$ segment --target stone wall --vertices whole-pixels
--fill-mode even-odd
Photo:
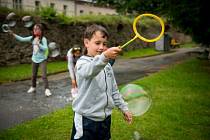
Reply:
[[[60,46],[61,54],[59,57],[55,58],[50,58],[49,61],[64,59],[66,58],[66,54],[69,49],[74,45],[76,44],[82,46],[83,46],[82,36],[85,29],[88,25],[92,24],[94,23],[80,24],[80,23],[73,25],[60,25],[56,23],[51,23],[45,22],[45,24],[47,28],[45,31],[45,35],[48,39],[48,43],[51,42],[55,42]],[[31,63],[32,48],[30,43],[24,43],[16,41],[13,36],[8,34],[9,33],[3,33],[1,30],[0,35],[0,66],[11,65],[16,64]],[[109,42],[109,46],[112,46],[121,45],[131,39],[134,35],[132,29],[132,25],[124,24],[117,24],[115,25],[104,25],[107,29],[110,35]],[[18,22],[15,28],[11,29],[17,34],[23,36],[27,36],[31,35],[31,31],[23,27],[22,23]],[[130,44],[130,47],[125,48],[125,52],[128,49],[133,49],[138,47],[142,47],[145,45],[139,40],[137,40]]]
[[[94,23],[78,23],[71,25],[61,25],[55,22],[45,22],[46,28],[45,33],[45,37],[46,35],[48,42],[56,42],[60,46],[61,54],[59,57],[53,58],[49,58],[49,61],[64,60],[66,56],[67,51],[74,45],[79,45],[83,47],[83,43],[82,38],[85,28]],[[22,43],[15,40],[12,35],[7,34],[9,33],[4,33],[0,30],[0,66],[12,65],[17,64],[31,63],[32,48],[30,43]],[[122,45],[134,37],[134,35],[131,24],[116,23],[115,25],[104,25],[107,29],[110,35],[109,42],[109,46],[115,46]],[[141,48],[146,46],[147,47],[154,47],[154,43],[145,43],[138,39],[137,39],[128,46],[130,47],[124,47],[124,51],[131,49]],[[31,35],[31,31],[23,27],[23,23],[20,21],[18,21],[16,26],[12,30],[17,34],[23,36],[27,36]],[[174,37],[179,41],[183,43],[185,41],[191,41],[191,38],[181,33],[177,33],[173,31]],[[5,18],[4,15],[0,14],[0,20],[2,24]],[[34,21],[40,21],[38,18]]]

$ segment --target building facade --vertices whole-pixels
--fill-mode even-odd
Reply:
[[[0,0],[0,6],[2,7],[6,7],[12,9],[28,11],[33,11],[40,10],[41,7],[51,7],[55,9],[58,13],[63,13],[64,15],[71,16],[77,16],[87,14],[94,14],[99,15],[97,14],[105,15],[107,14],[112,15],[116,15],[117,13],[115,9],[113,9],[105,7],[101,7],[95,6],[94,1],[90,0]]]

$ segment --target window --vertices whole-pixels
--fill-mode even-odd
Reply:
[[[35,1],[35,10],[38,11],[40,10],[40,1]]]
[[[22,8],[22,0],[13,0],[13,8],[17,10],[21,10]]]
[[[83,14],[85,12],[82,10],[80,10],[80,14]]]
[[[55,5],[55,3],[50,3],[50,7],[54,9]]]
[[[63,14],[66,15],[67,11],[67,5],[63,5]]]

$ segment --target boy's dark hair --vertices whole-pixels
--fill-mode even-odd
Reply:
[[[93,36],[96,31],[99,31],[103,33],[104,35],[103,34],[104,39],[106,36],[108,39],[109,35],[108,32],[103,26],[94,24],[92,25],[87,27],[84,33],[83,38],[86,39],[90,40]],[[84,48],[83,54],[86,55],[87,53],[87,48]]]
[[[108,38],[109,36],[108,32],[103,26],[94,24],[92,25],[87,27],[84,33],[84,36],[83,37],[90,40],[95,32],[98,31],[102,32],[102,33],[105,35],[103,36]]]

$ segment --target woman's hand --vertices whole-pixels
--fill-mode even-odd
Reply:
[[[39,45],[40,41],[39,37],[35,37],[34,40],[35,44],[38,45]]]
[[[8,30],[8,33],[11,35],[15,36],[15,34],[12,30]]]

